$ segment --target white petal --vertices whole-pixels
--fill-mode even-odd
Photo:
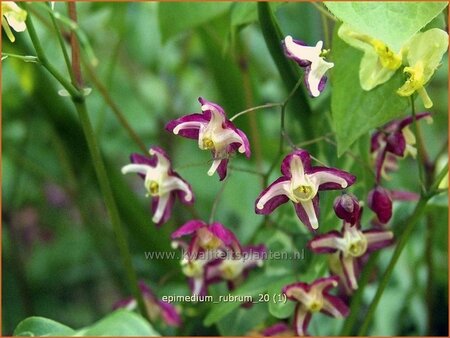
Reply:
[[[311,64],[311,68],[308,74],[307,81],[308,82],[311,93],[314,97],[316,97],[320,95],[319,86],[320,81],[328,69],[332,68],[334,65],[334,63],[327,62],[322,59],[324,58],[319,58]]]
[[[334,183],[339,184],[342,188],[346,188],[348,185],[347,181],[341,177],[337,175],[330,172],[323,170],[325,171],[319,171],[308,175],[315,183],[318,186],[325,183]]]
[[[285,46],[289,53],[296,57],[300,59],[305,60],[312,62],[315,62],[320,56],[321,51],[323,43],[320,40],[314,47],[310,46],[305,46],[296,44],[291,36],[286,36],[285,41]]]
[[[127,165],[123,166],[121,170],[123,174],[132,173],[137,173],[141,174],[146,175],[148,171],[152,169],[150,166],[143,164],[129,164]]]
[[[365,233],[364,235],[367,240],[367,243],[369,247],[372,244],[384,241],[391,240],[393,237],[393,233],[390,231],[383,231],[385,232],[371,233]]]
[[[354,265],[354,261],[353,257],[349,256],[350,257],[343,258],[342,261],[343,267],[347,277],[349,285],[353,290],[357,290],[358,286],[355,274]]]
[[[215,173],[220,164],[222,160],[223,159],[218,159],[214,160],[212,165],[208,171],[207,175],[211,176]]]
[[[286,191],[290,184],[290,181],[283,181],[272,185],[269,190],[267,190],[265,194],[261,196],[257,204],[257,208],[261,210],[264,209],[266,203],[275,196],[284,195],[288,196],[287,192]]]
[[[312,200],[308,200],[310,201],[301,201],[300,203],[303,207],[304,208],[310,222],[313,229],[318,229],[319,225],[318,226],[318,221],[317,217]]]
[[[186,200],[189,201],[192,199],[192,194],[191,190],[187,184],[181,179],[175,176],[168,176],[162,183],[161,190],[161,194],[164,194],[169,193],[173,190],[181,190],[185,192],[186,194]]]
[[[158,223],[161,220],[164,213],[165,208],[166,208],[169,197],[168,193],[159,197],[157,206],[154,214],[152,220],[154,223]]]
[[[200,128],[203,124],[202,122],[194,121],[190,121],[186,122],[183,122],[179,124],[173,129],[173,133],[176,135],[183,129],[200,129]]]

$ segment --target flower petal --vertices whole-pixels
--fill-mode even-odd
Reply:
[[[205,118],[204,114],[195,113],[195,114],[186,115],[174,120],[170,121],[166,126],[166,130],[172,133],[188,138],[195,139],[199,139],[199,130],[202,126],[206,125],[210,121]]]
[[[233,249],[240,251],[240,244],[237,238],[233,233],[233,232],[226,228],[221,224],[216,222],[216,223],[211,224],[208,228],[208,230],[221,240],[226,246],[230,246]]]
[[[370,252],[386,247],[394,243],[394,236],[392,232],[391,231],[371,229],[372,230],[367,230],[363,231],[363,232],[368,244],[367,251]]]
[[[333,168],[325,167],[312,167],[310,172],[309,177],[313,179],[319,187],[319,190],[328,190],[343,189],[348,187],[352,185],[356,180],[355,176],[345,171]]]
[[[339,231],[334,230],[325,234],[317,236],[310,240],[307,245],[309,249],[316,253],[334,253],[341,248],[339,241],[343,239]]]
[[[294,320],[294,327],[296,334],[300,336],[304,336],[308,335],[307,330],[311,317],[311,313],[301,304],[297,304],[295,311]]]
[[[177,229],[176,231],[172,233],[171,238],[174,239],[184,236],[193,234],[194,233],[199,229],[207,226],[207,224],[201,220],[192,220],[187,222]]]
[[[182,192],[180,195],[180,199],[185,203],[193,204],[193,195],[192,190],[189,184],[185,181],[177,174],[175,175],[169,175],[162,183],[160,188],[161,194],[165,194],[173,191]]]
[[[340,259],[341,261],[347,282],[351,289],[356,290],[358,287],[356,276],[355,267],[355,262],[354,258],[350,256],[346,257],[344,257],[341,255]]]
[[[165,323],[170,326],[179,327],[182,323],[182,322],[181,318],[176,309],[174,306],[168,303],[163,301],[159,301],[158,304],[161,310],[161,314]]]
[[[291,171],[292,160],[296,157],[300,158],[301,163],[296,163],[294,166],[295,173],[301,176],[305,173],[309,173],[311,168],[311,161],[309,153],[305,150],[299,149],[292,152],[283,159],[281,167],[281,171],[283,175],[288,177],[292,177],[293,173]]]
[[[160,225],[164,224],[170,217],[174,201],[174,193],[170,193],[159,197],[153,197],[152,202],[152,206],[153,216],[152,220],[155,224]]]
[[[321,57],[311,64],[311,66],[306,68],[305,77],[305,81],[308,90],[310,94],[314,97],[318,97],[324,88],[326,81],[325,73],[334,66],[334,63],[324,61]]]
[[[323,312],[327,314],[336,318],[340,318],[348,316],[349,312],[349,308],[348,307],[339,297],[326,294],[324,296],[324,303],[322,311]]]
[[[319,209],[319,198],[317,194],[312,200],[296,203],[294,203],[295,209],[297,215],[301,221],[303,223],[309,228],[314,231],[319,227],[318,219]]]
[[[375,212],[378,218],[381,223],[385,224],[391,219],[392,215],[392,200],[389,191],[380,186],[377,186],[369,192],[368,197],[368,204],[369,208]]]
[[[260,194],[255,203],[255,210],[256,214],[269,214],[280,205],[287,202],[289,199],[286,194],[287,187],[290,183],[290,179],[286,177],[280,177],[275,181],[267,188]]]
[[[327,291],[331,288],[337,287],[339,279],[337,276],[331,276],[329,277],[325,277],[319,278],[312,283],[310,287],[311,291],[317,293],[324,293],[329,292]]]

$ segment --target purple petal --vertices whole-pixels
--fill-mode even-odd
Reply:
[[[413,123],[414,119],[413,116],[410,115],[399,121],[398,126],[398,130],[400,130],[412,123]],[[420,113],[416,114],[416,121],[426,117],[431,116],[431,113],[427,112],[422,112],[424,113]]]
[[[311,168],[310,173],[311,174],[325,173],[344,180],[347,182],[346,188],[352,185],[356,180],[355,176],[345,171],[339,169],[327,167],[316,166]],[[340,183],[330,181],[322,183],[319,187],[319,190],[330,190],[343,189]]]
[[[383,165],[385,161],[387,153],[386,151],[386,147],[383,148],[378,150],[378,152],[375,161],[376,182],[376,183],[380,183],[381,178],[383,170]]]
[[[351,289],[356,290],[358,287],[356,277],[357,279],[357,274],[356,270],[355,263],[356,260],[352,257],[343,257],[342,253],[341,252],[340,259],[346,280],[348,285]]]
[[[384,140],[384,133],[378,131],[374,133],[371,138],[371,143],[370,152],[372,153],[378,150],[381,146],[380,142],[383,138]]]
[[[280,322],[268,327],[262,331],[262,335],[265,336],[276,336],[288,333],[290,333],[290,328],[286,323]]]
[[[257,205],[261,198],[267,194],[274,186],[282,182],[286,182],[291,180],[287,177],[281,177],[276,180],[264,190],[262,191],[255,202],[255,213],[258,214],[268,214],[270,213],[280,205],[289,201],[289,198],[285,195],[278,195],[274,196],[267,201],[262,209],[258,209]]]
[[[206,227],[207,225],[206,223],[200,220],[192,220],[187,222],[176,230],[176,231],[172,233],[171,238],[174,239],[184,236],[193,234],[195,232],[199,229],[203,227]]]
[[[310,289],[315,288],[319,288],[322,292],[324,294],[329,291],[329,289],[336,287],[339,280],[339,276],[332,276],[328,277],[322,277],[317,279],[310,285]]]
[[[159,301],[158,304],[161,310],[161,313],[164,321],[167,325],[177,327],[181,325],[182,321],[180,316],[173,305],[163,301]]]
[[[317,97],[315,96],[314,96],[310,88],[309,80],[308,80],[311,67],[309,66],[308,65],[305,69],[304,79],[304,83],[307,89],[310,96],[313,97]],[[327,77],[325,76],[323,76],[320,80],[318,86],[318,91],[321,92],[324,90],[327,81]]]
[[[207,100],[201,97],[199,97],[198,100],[202,106],[205,105],[209,105],[213,107],[216,110],[226,119],[226,115],[223,108],[217,104]],[[208,109],[203,111],[204,117],[208,122],[211,118],[211,110]]]
[[[306,283],[302,282],[297,282],[285,286],[284,288],[283,286],[282,293],[284,293],[287,297],[287,298],[294,301],[298,301],[298,299],[294,297],[289,295],[291,292],[295,292],[295,289],[300,289],[305,292],[309,292],[310,288],[310,285]]]
[[[223,226],[222,224],[218,223],[214,223],[208,227],[208,230],[221,240],[227,246],[238,247],[240,252],[240,244],[233,232]]]
[[[227,173],[228,159],[222,159],[217,169],[217,172],[219,176],[221,182],[222,181],[226,178]]]
[[[299,58],[295,55],[290,52],[286,46],[285,42],[286,41],[282,40],[282,45],[284,52],[285,56],[293,60],[301,67],[306,67],[310,65],[311,63],[310,61]],[[301,40],[293,39],[293,42],[298,45],[305,46],[307,46],[307,44]]]
[[[144,297],[154,302],[156,301],[156,297],[153,292],[150,288],[145,282],[141,281],[139,281],[138,284],[141,292]]]
[[[348,307],[339,297],[327,294],[324,294],[324,297],[328,302],[340,315],[340,316],[344,317],[348,316],[349,312],[349,308]],[[322,309],[321,313],[322,312],[334,317],[333,313],[330,312],[325,309]]]
[[[389,134],[389,135],[386,140],[387,142],[386,147],[386,151],[388,151],[398,156],[402,157],[404,154],[406,147],[406,141],[404,136],[402,132],[400,131],[396,131],[396,132]]]
[[[127,308],[131,303],[135,302],[135,299],[133,297],[130,297],[123,299],[116,302],[113,306],[113,310],[115,310],[121,308]]]
[[[315,230],[305,209],[302,204],[303,203],[294,203],[295,210],[297,215],[302,223],[306,225],[311,231],[315,231]],[[313,205],[315,214],[318,221],[319,211],[319,197],[317,194],[312,200]]]
[[[145,156],[135,153],[134,153],[130,155],[130,159],[131,163],[136,164],[143,164],[148,165],[152,167],[156,167],[157,163],[157,158],[155,157],[151,157]],[[138,173],[139,176],[143,179],[145,179],[145,175],[143,174]]]
[[[372,252],[383,248],[393,244],[395,241],[393,237],[393,233],[391,231],[374,229],[369,229],[371,230],[367,230],[363,231],[363,232],[366,237],[368,241],[367,253],[368,252]]]
[[[369,192],[368,197],[368,204],[369,208],[375,212],[378,218],[381,223],[385,224],[389,221],[392,216],[392,200],[389,191],[380,186],[377,186]]]
[[[420,197],[420,195],[416,193],[407,191],[391,190],[390,193],[390,195],[393,201],[418,201]]]
[[[167,203],[163,212],[163,214],[161,218],[156,224],[157,226],[161,226],[163,224],[167,222],[171,215],[172,210],[174,202],[175,202],[175,192],[172,191],[169,195],[168,198]],[[156,211],[158,206],[159,201],[159,197],[153,197],[152,200],[151,206],[152,214],[155,214]]]
[[[304,336],[308,335],[307,330],[311,317],[311,313],[304,309],[303,305],[299,303],[296,307],[295,309],[294,320],[294,328],[296,332],[296,334],[300,336]]]
[[[341,232],[334,230],[324,234],[318,235],[308,242],[307,247],[312,251],[316,253],[335,253],[338,249],[336,245],[334,240],[342,238]]]
[[[195,197],[193,193],[191,185],[185,180],[176,172],[172,171],[170,175],[174,176],[178,178],[184,182],[188,187],[192,196],[191,200],[187,200],[186,197],[187,197],[187,193],[184,191],[180,189],[175,191],[178,197],[183,204],[190,205],[194,203],[195,201]]]
[[[194,114],[187,115],[171,121],[165,127],[168,132],[174,133],[174,130],[179,124],[189,122],[198,122],[206,125],[209,121],[209,119],[206,119],[204,115],[196,113]],[[198,139],[199,135],[199,127],[193,126],[194,127],[180,129],[177,135],[192,139]]]
[[[292,177],[290,166],[293,156],[297,156],[300,158],[304,168],[305,173],[309,173],[310,171],[311,165],[311,161],[309,153],[306,150],[300,149],[294,151],[288,155],[283,159],[281,167],[281,171],[283,175],[288,177]]]
[[[344,194],[339,196],[335,199],[333,207],[336,214],[339,218],[351,224],[355,224],[359,218],[360,214],[360,207],[358,199],[352,194]]]

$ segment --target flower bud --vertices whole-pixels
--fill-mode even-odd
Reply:
[[[341,219],[351,224],[355,224],[359,217],[360,211],[360,207],[358,199],[354,195],[350,194],[344,194],[337,197],[334,202],[334,209],[337,216]]]
[[[388,222],[392,216],[392,200],[390,194],[388,190],[380,186],[377,186],[369,192],[368,197],[368,204],[369,208],[375,212],[379,221],[384,224]]]

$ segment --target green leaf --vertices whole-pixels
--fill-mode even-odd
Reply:
[[[381,40],[396,51],[400,50],[403,44],[441,12],[447,6],[447,2],[325,2],[325,4],[332,13],[341,20],[351,25],[355,30]]]
[[[64,325],[50,319],[39,317],[31,317],[24,320],[17,326],[14,332],[14,336],[160,336],[147,321],[136,313],[125,310],[117,310],[91,326],[76,331]]]
[[[333,58],[335,62],[335,66],[332,70],[331,83],[333,88],[331,101],[333,122],[338,145],[338,156],[340,156],[360,137],[372,129],[379,127],[393,119],[402,116],[408,105],[408,99],[400,96],[396,94],[396,90],[403,84],[404,80],[400,70],[387,82],[370,91],[364,91],[359,84],[359,65],[362,57],[362,53],[348,45],[337,36],[337,28],[333,38]]]
[[[158,4],[158,14],[160,29],[162,37],[162,41],[165,42],[176,35],[185,31],[199,26],[211,20],[229,10],[231,3],[225,2],[189,2],[184,3],[180,2],[162,2]]]
[[[88,336],[160,336],[146,320],[136,313],[125,310],[117,310],[101,320],[89,327],[82,329],[77,332],[77,335]]]
[[[69,327],[55,321],[42,317],[30,317],[20,322],[14,331],[13,335],[16,336],[69,336],[74,335],[75,331]]]

